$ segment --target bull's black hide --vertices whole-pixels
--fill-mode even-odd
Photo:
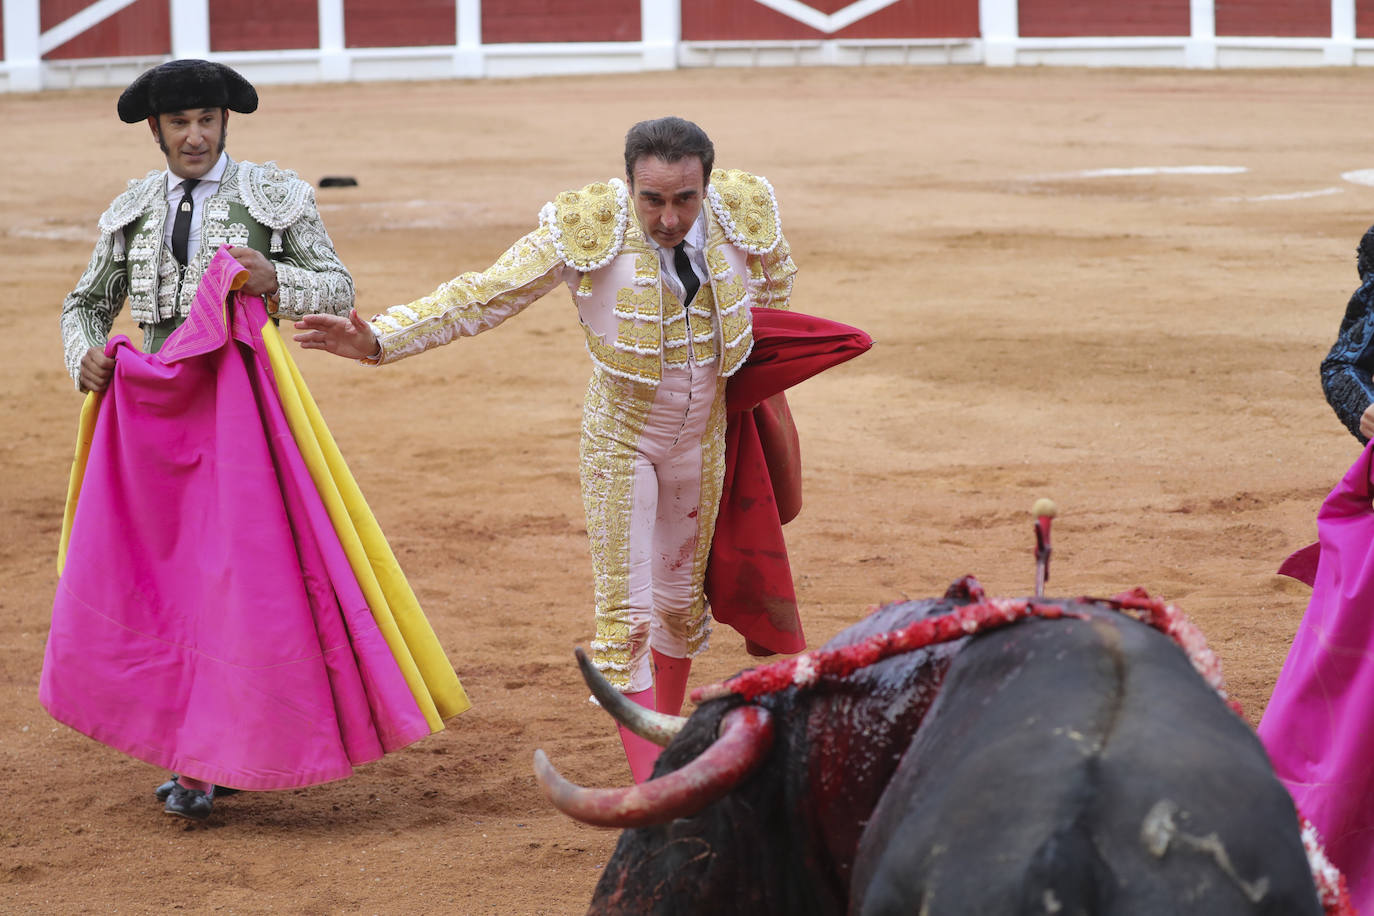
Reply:
[[[1091,620],[1033,621],[971,640],[950,669],[939,698],[894,775],[860,843],[852,891],[853,912],[866,915],[913,913],[913,899],[928,913],[1188,914],[1320,914],[1290,797],[1275,778],[1254,732],[1208,688],[1168,637],[1110,611],[1096,611]]]
[[[1091,620],[1032,620],[989,634],[892,658],[843,679],[758,699],[773,713],[777,735],[769,760],[729,795],[694,816],[624,832],[596,890],[589,914],[740,914],[744,916],[828,914],[1059,914],[1063,916],[1147,914],[1315,916],[1321,913],[1290,800],[1253,733],[1196,673],[1173,641],[1146,626],[1097,605],[1057,602],[1091,615]],[[741,700],[725,699],[704,704],[658,761],[657,774],[680,768],[712,742],[722,715]],[[831,649],[954,606],[950,600],[891,604],[832,640]]]

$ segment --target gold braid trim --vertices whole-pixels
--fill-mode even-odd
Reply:
[[[714,169],[707,190],[707,198],[727,238],[738,247],[757,255],[768,254],[775,248],[782,237],[778,207],[772,186],[766,179],[738,170]]]
[[[624,243],[629,207],[628,191],[623,181],[613,178],[608,181],[590,184],[579,191],[564,191],[540,210],[540,222],[551,231],[559,255],[568,266],[580,272],[586,273],[606,266],[618,255]]]

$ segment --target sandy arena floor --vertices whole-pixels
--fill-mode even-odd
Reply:
[[[260,112],[232,118],[229,151],[240,159],[275,159],[308,179],[353,174],[359,186],[319,192],[323,214],[367,315],[491,262],[557,191],[619,174],[623,130],[635,120],[676,112],[711,131],[721,165],[759,171],[774,183],[799,271],[793,306],[866,328],[878,342],[872,352],[792,391],[805,457],[806,509],[786,530],[811,645],[818,645],[880,601],[937,595],[958,575],[975,573],[993,595],[1025,596],[1033,586],[1030,504],[1042,495],[1059,501],[1050,594],[1109,594],[1137,585],[1177,603],[1204,628],[1250,718],[1257,722],[1307,600],[1307,587],[1272,574],[1286,554],[1314,539],[1317,505],[1360,451],[1323,401],[1316,373],[1356,280],[1354,247],[1374,216],[1374,189],[1341,177],[1371,166],[1367,73],[1353,71],[1193,72],[951,69],[693,71],[642,76],[314,87],[263,87]],[[541,746],[572,779],[599,786],[629,780],[613,727],[585,700],[571,652],[591,639],[591,583],[576,471],[580,397],[589,366],[567,295],[559,291],[498,331],[374,373],[317,352],[295,355],[475,704],[447,730],[333,785],[224,799],[206,828],[164,817],[150,793],[163,774],[54,723],[35,699],[55,579],[54,556],[80,400],[63,370],[56,316],[89,257],[96,217],[127,179],[162,164],[148,132],[115,119],[115,90],[0,96],[1,318],[12,331],[1,367],[0,518],[0,909],[10,912],[115,912],[581,914],[616,835],[570,822],[546,805],[532,778],[531,753]],[[692,679],[703,684],[753,664],[733,630],[720,629]]]

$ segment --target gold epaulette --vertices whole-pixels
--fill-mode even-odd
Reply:
[[[728,239],[737,246],[755,254],[768,254],[775,248],[782,236],[776,198],[772,187],[766,179],[740,170],[714,169],[707,191],[708,200]]]
[[[629,204],[628,191],[623,181],[613,178],[608,181],[592,183],[579,190],[562,192],[541,210],[540,221],[551,231],[558,254],[568,266],[585,273],[603,267],[616,257],[624,243]]]

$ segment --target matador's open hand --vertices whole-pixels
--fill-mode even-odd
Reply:
[[[304,332],[293,337],[304,349],[321,349],[343,357],[357,359],[374,358],[380,355],[380,343],[370,325],[358,315],[356,309],[351,309],[347,317],[324,314],[314,314],[305,316],[293,324],[295,328]]]

